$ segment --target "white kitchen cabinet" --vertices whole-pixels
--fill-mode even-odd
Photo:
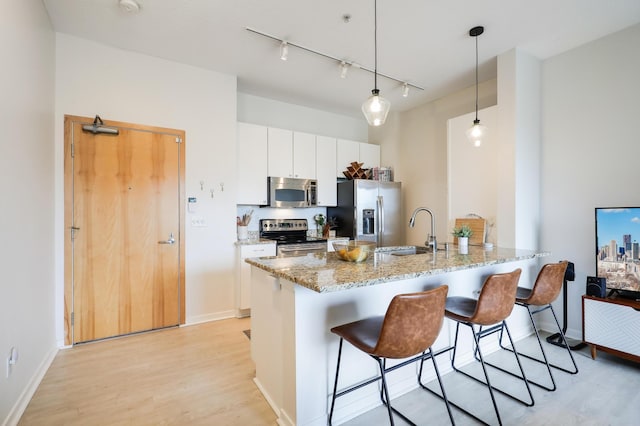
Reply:
[[[293,131],[289,130],[274,128],[268,128],[268,147],[267,162],[268,176],[277,177],[293,177],[293,172],[292,168],[293,162]]]
[[[237,256],[237,263],[236,267],[237,275],[236,295],[237,315],[239,317],[249,315],[251,306],[251,266],[245,262],[243,259],[255,257],[272,256],[276,256],[276,243],[242,244],[238,246]]]
[[[312,134],[291,131],[283,129],[268,128],[268,175],[275,177],[286,177],[310,179],[316,179],[316,169],[315,152],[316,136]]]
[[[337,142],[335,138],[323,136],[316,136],[316,150],[315,154],[316,164],[317,194],[318,206],[336,206],[337,202],[337,182],[335,173],[336,161],[336,146]]]
[[[595,360],[597,349],[631,360],[640,361],[640,301],[616,298],[598,298],[584,295],[582,299],[583,303],[583,341],[591,346],[591,357]]]
[[[237,165],[238,169],[237,176],[237,204],[252,205],[265,205],[267,202],[267,178],[268,174],[267,163],[267,127],[253,124],[239,122],[237,126]]]
[[[359,143],[359,162],[363,163],[362,167],[366,169],[370,169],[376,167],[380,167],[380,146],[378,145],[366,143]]]
[[[360,142],[342,139],[337,139],[336,160],[335,168],[337,177],[346,177],[343,173],[352,162],[357,161],[359,162],[360,152]]]
[[[307,179],[317,179],[316,158],[316,135],[299,132],[293,132],[293,177]]]

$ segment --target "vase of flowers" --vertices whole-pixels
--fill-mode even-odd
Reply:
[[[313,218],[316,225],[316,236],[320,236],[324,234],[324,229],[325,225],[328,225],[327,220],[325,215],[321,213],[317,213]],[[327,232],[328,234],[328,229]]]

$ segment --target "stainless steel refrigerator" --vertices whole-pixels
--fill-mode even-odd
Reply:
[[[338,183],[337,199],[337,207],[327,208],[327,214],[329,218],[335,218],[337,222],[337,236],[348,237],[352,239],[371,241],[376,242],[378,247],[404,245],[404,227],[406,223],[402,216],[401,189],[401,182],[386,182],[358,179]]]

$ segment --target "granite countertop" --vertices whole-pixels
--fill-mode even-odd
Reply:
[[[460,254],[455,246],[447,252],[439,250],[434,260],[433,253],[418,254],[405,256],[397,256],[389,253],[388,249],[374,253],[363,263],[353,263],[340,260],[334,252],[316,253],[295,257],[266,257],[245,259],[246,262],[275,275],[320,293],[345,290],[352,288],[380,284],[385,282],[401,280],[485,266],[546,256],[548,252],[493,247],[495,248],[487,250],[480,246],[469,246],[468,254]]]

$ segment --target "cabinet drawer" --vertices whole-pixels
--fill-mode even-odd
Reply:
[[[584,298],[584,338],[585,342],[594,344],[634,355],[640,355],[640,312],[633,307],[621,304],[613,303],[603,300],[599,300]]]
[[[254,245],[246,246],[241,247],[241,257],[242,259],[254,257],[275,256],[276,252],[275,244],[262,244],[258,245]]]

